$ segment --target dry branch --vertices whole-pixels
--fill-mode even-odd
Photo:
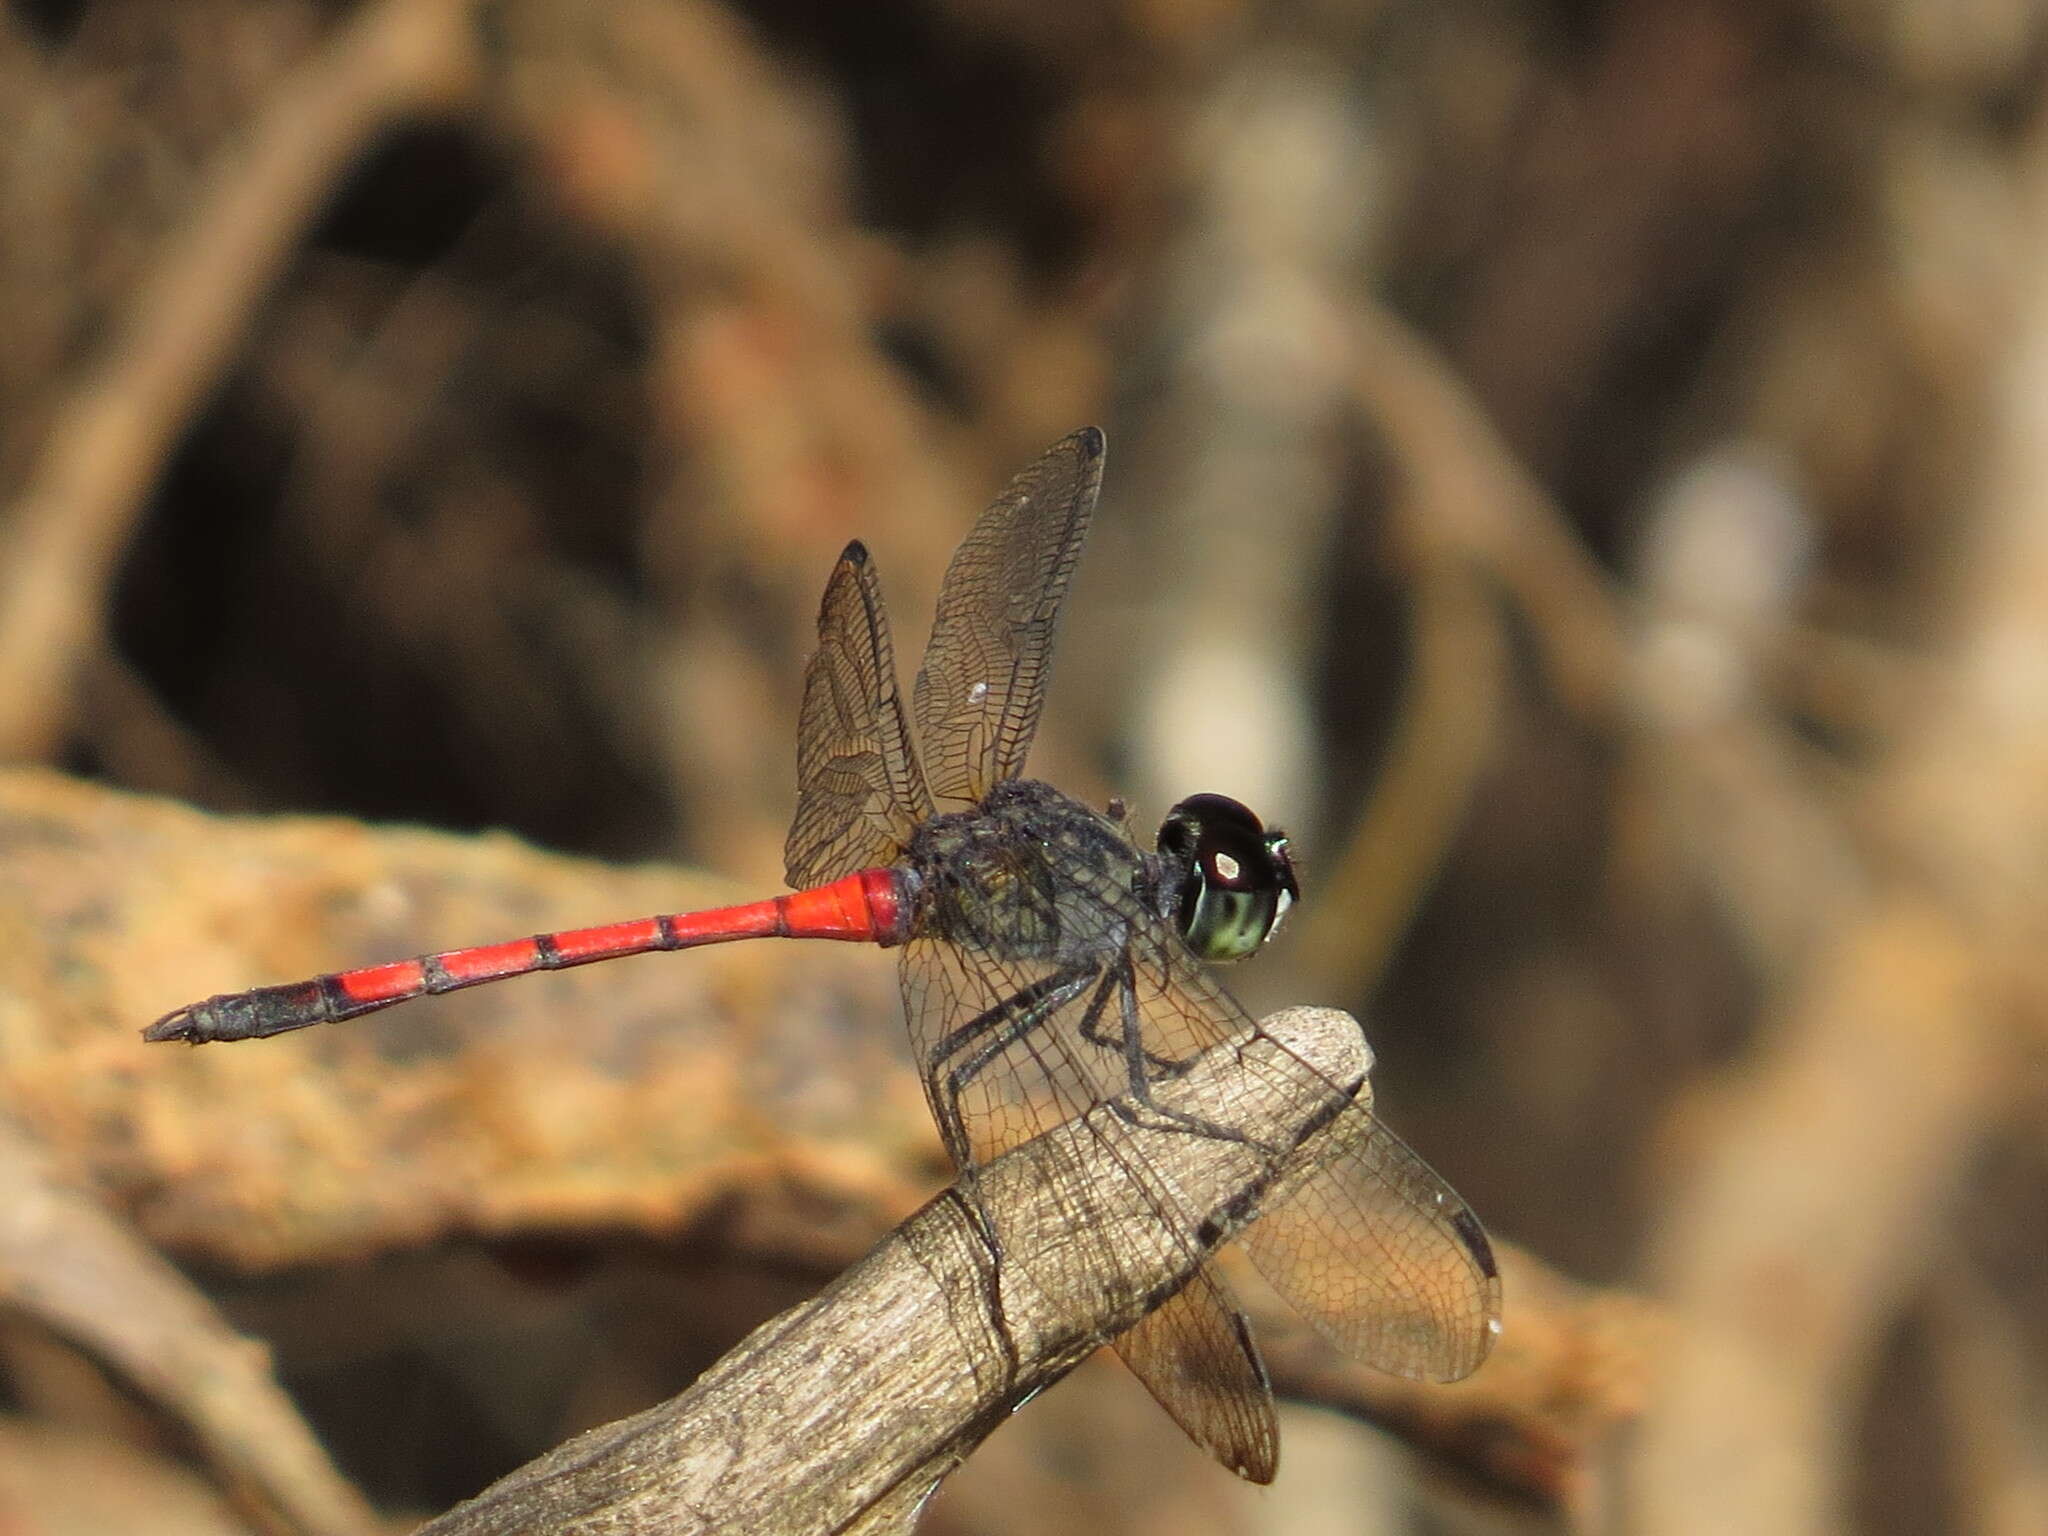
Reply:
[[[569,1443],[424,1528],[420,1536],[484,1536],[488,1533],[743,1530],[765,1536],[813,1532],[907,1530],[922,1496],[1013,1410],[1184,1284],[1206,1251],[1161,1223],[1149,1185],[1130,1176],[1134,1166],[1150,1166],[1219,1239],[1234,1231],[1247,1201],[1259,1198],[1270,1165],[1257,1147],[1140,1123],[1141,1110],[1116,1100],[988,1165],[973,1188],[992,1226],[985,1235],[959,1186],[938,1196],[817,1298],[763,1326],[681,1397]],[[1269,1037],[1215,1049],[1156,1096],[1164,1107],[1228,1124],[1264,1146],[1300,1146],[1297,1167],[1315,1157],[1314,1133],[1350,1095],[1285,1096],[1241,1059],[1286,1047],[1356,1093],[1369,1061],[1353,1021],[1329,1010],[1294,1009],[1266,1021]],[[1079,1245],[1100,1277],[1100,1310],[1050,1282],[1072,1271]],[[1068,1183],[1084,1180],[1105,1227],[1077,1233]]]
[[[362,1536],[376,1527],[370,1508],[335,1469],[270,1372],[267,1350],[237,1334],[189,1282],[101,1207],[52,1178],[46,1159],[10,1126],[0,1126],[0,1297],[105,1362],[186,1425],[227,1484],[254,1502],[278,1529],[310,1536]]]

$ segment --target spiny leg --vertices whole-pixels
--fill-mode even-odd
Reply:
[[[926,1067],[934,1112],[944,1143],[960,1175],[956,1188],[963,1208],[991,1261],[984,1283],[990,1316],[998,1321],[996,1332],[1013,1371],[1020,1363],[1007,1326],[1000,1277],[1005,1256],[994,1222],[977,1189],[978,1166],[972,1157],[959,1100],[966,1086],[1001,1053],[1081,993],[1091,978],[1090,968],[1076,967],[1047,975],[946,1034],[931,1051]],[[939,1076],[940,1065],[963,1051],[972,1052]],[[1092,1009],[1099,1010],[1103,1000],[1099,996]]]
[[[1127,1054],[1127,1030],[1121,1027],[1115,1036],[1102,1032],[1100,1022],[1105,1009],[1099,1005],[1091,1008],[1082,1022],[1080,1033],[1089,1043],[1122,1056]],[[1158,1074],[1154,1081],[1168,1078],[1186,1070],[1192,1064],[1193,1058],[1179,1060],[1159,1055],[1144,1049],[1144,1062]]]
[[[1127,954],[1112,969],[1108,977],[1115,984],[1122,1030],[1119,1044],[1126,1068],[1129,1100],[1158,1118],[1152,1128],[1198,1134],[1229,1143],[1250,1144],[1251,1139],[1240,1130],[1160,1104],[1151,1096],[1154,1079],[1146,1069],[1160,1059],[1145,1049],[1137,1000],[1135,966]],[[1136,1115],[1123,1112],[1132,1125],[1142,1123]],[[1181,1070],[1185,1063],[1167,1063],[1172,1070]]]
[[[968,1170],[972,1160],[959,1104],[963,1089],[1005,1050],[1079,995],[1093,976],[1093,967],[1077,966],[1052,973],[983,1012],[943,1037],[932,1050],[926,1066],[933,1092],[935,1114],[956,1167]],[[971,1055],[937,1075],[948,1060],[971,1047]]]

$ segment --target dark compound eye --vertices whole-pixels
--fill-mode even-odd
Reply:
[[[1181,808],[1177,806],[1174,813],[1161,826],[1157,840],[1157,846],[1160,852],[1179,858],[1191,856],[1198,835],[1192,819],[1183,817],[1179,813]]]
[[[1176,919],[1185,941],[1198,957],[1214,962],[1237,960],[1253,952],[1270,937],[1299,893],[1285,834],[1268,830],[1245,805],[1222,795],[1202,794],[1181,801],[1169,814],[1160,830],[1157,849],[1179,869],[1180,882]]]

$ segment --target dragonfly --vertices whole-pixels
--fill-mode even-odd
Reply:
[[[1105,437],[1088,427],[1056,443],[1001,490],[951,559],[909,710],[901,693],[876,565],[858,540],[846,546],[825,589],[799,710],[797,804],[784,855],[790,892],[750,903],[519,938],[213,997],[166,1013],[145,1038],[200,1043],[272,1036],[487,982],[624,956],[760,937],[831,939],[900,948],[901,989],[915,1055],[941,1139],[971,1193],[974,1169],[1111,1099],[1176,1130],[1228,1137],[1229,1129],[1157,1106],[1153,1092],[1214,1046],[1252,1039],[1260,1027],[1209,970],[1259,950],[1300,895],[1289,839],[1233,798],[1204,792],[1172,806],[1148,851],[1135,841],[1121,801],[1100,812],[1021,772],[1043,705],[1057,621],[1100,494]],[[1417,1380],[1459,1380],[1483,1363],[1499,1331],[1501,1284],[1486,1233],[1465,1202],[1360,1101],[1346,1095],[1320,1134],[1314,1166],[1239,1235],[1254,1265],[1330,1343],[1372,1366]],[[1134,1168],[1150,1202],[1190,1251],[1193,1279],[1111,1343],[1192,1440],[1247,1480],[1269,1482],[1277,1469],[1278,1433],[1270,1385],[1245,1317],[1168,1179]],[[1079,1242],[1060,1284],[1102,1295],[1101,1251]],[[1339,1092],[1306,1063],[1282,1050],[1271,1067],[1305,1095]],[[1088,1190],[1062,1191],[1077,1223],[1086,1223]]]

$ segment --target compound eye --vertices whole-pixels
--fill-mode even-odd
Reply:
[[[1163,853],[1179,858],[1191,858],[1198,834],[1191,821],[1176,814],[1170,816],[1161,826],[1157,840],[1157,848]]]
[[[1256,816],[1239,802],[1220,795],[1198,795],[1177,804],[1162,827],[1158,842],[1161,852],[1182,866],[1176,917],[1181,932],[1191,951],[1206,961],[1227,962],[1248,956],[1268,939],[1298,892],[1284,835],[1267,832]]]

